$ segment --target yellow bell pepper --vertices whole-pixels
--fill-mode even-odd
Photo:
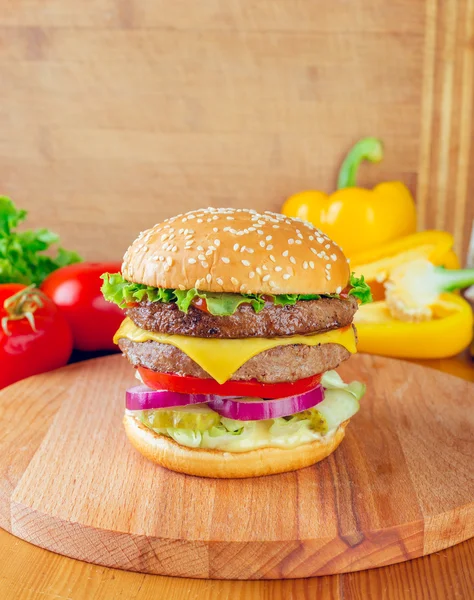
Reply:
[[[370,286],[375,300],[383,300],[384,294],[383,282],[390,277],[390,273],[399,266],[418,259],[426,259],[436,266],[442,266],[448,269],[459,269],[460,263],[452,248],[454,241],[452,235],[447,232],[432,230],[412,234],[356,255],[351,260],[351,266],[358,278],[362,273]]]
[[[431,358],[446,358],[456,355],[468,346],[472,337],[473,317],[470,304],[458,295],[451,293],[446,293],[441,295],[433,309],[434,319],[418,322],[401,321],[393,317],[385,301],[381,301],[360,306],[356,314],[355,319],[358,335],[358,351],[368,353],[400,358],[426,359]]]
[[[379,162],[383,157],[383,148],[380,140],[373,138],[364,138],[355,144],[344,160],[339,173],[337,191],[330,196],[320,191],[302,191],[288,198],[282,208],[282,214],[307,220],[322,230],[342,247],[345,253],[349,258],[364,251],[381,245],[416,231],[416,215],[415,204],[409,189],[402,183],[397,181],[381,183],[372,190],[356,187],[356,176],[359,165],[364,160]]]

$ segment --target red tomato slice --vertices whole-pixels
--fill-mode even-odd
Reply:
[[[174,374],[156,372],[143,367],[138,367],[138,371],[145,385],[153,389],[170,391],[190,394],[194,393],[211,394],[226,396],[249,396],[263,398],[280,398],[300,394],[308,391],[320,384],[321,374],[287,383],[261,383],[256,380],[242,381],[228,381],[221,385],[212,378],[206,379],[189,376],[182,376]]]

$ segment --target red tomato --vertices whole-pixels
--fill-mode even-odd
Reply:
[[[205,298],[196,297],[191,302],[193,306],[204,312],[208,314],[210,314],[207,306],[207,302]]]
[[[121,264],[117,262],[108,263],[79,263],[60,268],[49,275],[42,284],[41,288],[60,308],[71,328],[74,340],[74,348],[84,351],[92,351],[103,350],[118,351],[117,347],[112,340],[114,334],[125,316],[122,310],[115,304],[105,301],[100,290],[103,281],[99,278],[103,273],[120,271]]]
[[[190,394],[194,393],[213,394],[225,396],[253,396],[267,399],[274,398],[281,398],[303,393],[312,389],[320,383],[321,374],[287,383],[275,383],[269,384],[261,383],[256,380],[244,381],[228,381],[221,385],[212,378],[205,379],[189,376],[182,376],[174,374],[156,372],[143,367],[138,367],[138,371],[145,385],[153,389],[164,390]]]
[[[64,366],[72,353],[72,335],[66,320],[59,310],[49,298],[36,289],[19,284],[1,284],[0,292],[0,389],[26,377]],[[30,322],[26,316],[30,315]]]

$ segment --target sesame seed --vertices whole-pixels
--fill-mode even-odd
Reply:
[[[214,227],[213,230],[214,233],[217,233],[219,231],[217,227]]]
[[[301,245],[302,243],[303,242],[299,239],[295,240],[295,242],[296,244]]]
[[[277,225],[275,225],[271,226],[275,229],[278,229],[279,227],[278,223]]]
[[[200,261],[205,260],[205,255],[203,254],[199,254],[198,257]]]
[[[279,272],[282,271],[282,267],[280,266],[276,266],[275,269],[275,271]]]
[[[197,262],[196,259],[191,257],[191,258],[188,259],[188,263],[191,264],[195,264]]]
[[[223,280],[220,278],[216,278],[216,282],[220,285],[223,285]]]
[[[255,272],[254,271],[250,271],[248,275],[248,276],[251,280],[255,275]]]
[[[303,269],[308,269],[308,263],[309,262],[305,261],[303,263]]]
[[[265,233],[261,230],[257,230],[257,232],[259,235],[263,235]]]
[[[269,255],[269,257],[272,262],[276,262],[276,260],[274,256],[273,255]]]
[[[310,249],[312,253],[317,254],[317,253],[316,249],[311,247]]]
[[[226,219],[230,221],[234,220],[234,217],[230,216],[227,216]]]
[[[287,273],[286,272],[283,276],[283,279],[287,280],[288,279],[292,276],[291,275]]]
[[[262,281],[268,281],[270,279],[270,275],[268,273],[267,275],[263,276]]]
[[[274,250],[273,249],[273,244],[272,246],[271,244],[267,246],[266,249],[268,251]]]
[[[250,262],[247,260],[243,260],[241,261],[243,265],[248,267],[249,265],[250,267]]]
[[[166,256],[166,261],[170,267],[173,263],[173,259],[169,256],[167,258]]]
[[[235,245],[234,243],[233,250],[236,251],[239,249],[239,245],[237,242]]]
[[[252,254],[253,252],[254,254],[254,250],[251,248],[246,248],[246,250],[247,252]]]
[[[226,257],[221,257],[222,262],[226,263],[226,264],[230,263],[230,259]]]
[[[178,287],[180,290],[184,291],[186,289],[184,285],[183,284],[179,284]]]
[[[204,248],[201,246],[197,246],[197,250],[202,252],[203,250],[204,252]]]
[[[260,267],[258,267],[254,270],[256,270],[257,274],[262,275],[262,271]]]
[[[342,292],[342,286],[338,286],[336,289],[336,293],[338,293],[338,294]]]
[[[264,263],[262,266],[262,270],[267,271],[268,269],[268,268]]]
[[[292,238],[291,237],[288,241],[289,246],[290,245],[294,244],[294,241],[296,241]]]
[[[264,241],[260,241],[259,244],[262,248],[265,247],[265,243]]]
[[[209,284],[211,282],[212,276],[211,274],[207,274],[206,276],[206,280]]]
[[[313,261],[309,261],[310,268],[313,269],[315,268],[315,265]]]
[[[167,238],[168,237],[167,234],[163,234],[160,239],[162,240],[160,241],[165,241]]]
[[[314,236],[310,235],[308,239],[311,241],[314,241]]]
[[[324,238],[321,237],[317,237],[317,242],[321,244],[324,242]]]
[[[326,267],[329,271],[330,270],[332,266],[331,264],[327,264]]]
[[[336,261],[337,259],[337,255],[335,254],[331,254],[330,258],[332,259],[330,260]]]
[[[329,243],[325,245],[326,250],[327,249],[330,249],[331,247],[331,243],[330,245]]]
[[[235,277],[231,277],[231,281],[234,285],[238,285],[239,283],[239,282]]]
[[[214,240],[214,244],[216,247],[220,246],[220,242],[221,243],[219,239],[215,239],[217,240]]]
[[[203,219],[198,218],[197,221],[197,223],[203,223]]]
[[[206,261],[202,261],[201,264],[202,267],[204,268],[208,268],[209,265],[208,264]]]
[[[289,253],[288,249],[287,251],[286,249],[282,254],[283,257],[287,257]]]
[[[299,232],[299,229],[297,235],[300,239],[303,239],[303,235]]]
[[[272,240],[272,236],[270,235],[269,235],[265,237],[266,241],[270,241]]]
[[[169,271],[169,267],[170,268],[168,264],[165,264],[164,267],[164,269],[166,272]]]
[[[290,257],[289,258],[289,259],[291,263],[296,265],[296,259],[292,256]]]

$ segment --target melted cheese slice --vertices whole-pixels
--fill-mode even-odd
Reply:
[[[202,338],[160,333],[144,330],[136,326],[131,319],[126,318],[113,338],[115,343],[122,338],[126,338],[134,342],[144,342],[150,340],[165,344],[169,344],[178,348],[221,384],[228,380],[241,366],[257,354],[279,346],[298,344],[313,346],[321,344],[335,343],[343,346],[351,353],[356,353],[355,333],[352,327],[308,335],[298,335],[289,337],[230,339]]]

